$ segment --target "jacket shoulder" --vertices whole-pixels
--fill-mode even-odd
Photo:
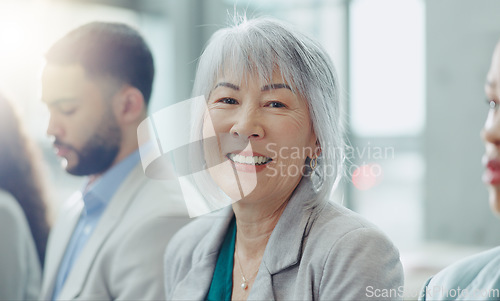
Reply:
[[[132,203],[128,211],[134,212],[138,214],[178,216],[187,216],[187,211],[181,188],[177,180],[166,180],[160,181],[147,178],[140,166],[137,166],[124,181],[113,197],[111,201],[122,202],[124,198],[132,198]]]
[[[379,239],[390,243],[389,238],[373,224],[360,215],[336,203],[327,203],[324,207],[313,212],[313,222],[308,236],[313,237],[319,243],[331,246],[337,244],[340,240],[357,236],[364,236],[364,233],[368,233]]]
[[[0,251],[0,292],[0,300],[24,300],[37,298],[40,289],[41,275],[40,267],[35,245],[27,220],[21,207],[16,199],[10,194],[0,188],[0,238],[2,242],[2,247]]]
[[[500,297],[500,272],[497,270],[500,265],[500,247],[497,247],[465,258],[447,267],[431,278],[428,282],[425,288],[426,300],[438,300],[445,299],[453,294],[457,294],[460,289],[462,294],[494,294],[497,298]],[[468,295],[469,299],[480,296]]]
[[[164,260],[165,292],[168,300],[171,296],[172,292],[179,281],[195,266],[208,258],[211,258],[217,254],[222,238],[225,234],[225,223],[228,219],[227,210],[220,210],[213,213],[196,218],[177,232],[170,241],[166,249]]]
[[[195,258],[202,255],[196,253],[205,251],[204,245],[206,236],[210,233],[217,218],[221,218],[219,215],[209,214],[208,215],[196,218],[180,229],[173,237],[169,243],[165,253],[165,263],[169,264],[177,260],[184,263],[186,259],[195,260]]]
[[[26,225],[26,219],[22,210],[15,198],[8,193],[0,189],[0,212],[4,217],[9,216],[10,220],[16,223],[6,223],[5,229],[14,227],[13,226],[17,226],[21,223]],[[0,219],[0,222],[4,221],[4,219]]]
[[[316,258],[316,262],[309,262],[313,265],[319,265],[322,269],[319,291],[320,298],[325,298],[332,295],[348,299],[360,299],[386,297],[390,299],[401,299],[403,292],[403,282],[404,278],[398,250],[386,235],[371,223],[356,213],[337,204],[328,203],[317,215],[307,239],[305,249],[308,254],[304,253],[303,258]],[[319,258],[317,254],[323,254]]]

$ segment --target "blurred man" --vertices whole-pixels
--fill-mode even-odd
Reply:
[[[162,264],[163,252],[170,237],[185,221],[186,209],[177,184],[156,182],[146,178],[141,167],[138,149],[137,128],[140,122],[147,117],[147,106],[150,98],[154,73],[154,64],[150,50],[138,32],[124,24],[95,22],[77,28],[55,43],[46,54],[47,63],[42,73],[42,99],[49,109],[50,117],[47,133],[54,138],[54,146],[58,156],[62,157],[66,171],[72,175],[89,177],[84,187],[65,203],[50,235],[47,253],[41,300],[68,300],[72,299],[91,300],[157,300],[164,299]]]

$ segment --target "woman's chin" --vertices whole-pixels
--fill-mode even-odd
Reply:
[[[498,201],[495,203],[490,203],[490,205],[491,209],[496,216],[500,218],[500,205]]]
[[[233,168],[229,160],[228,160],[220,164],[209,168],[210,175],[214,181],[229,198],[234,202],[238,201],[247,196],[253,192],[257,185],[257,177],[255,173],[242,172]]]
[[[489,197],[490,208],[496,216],[500,217],[500,189],[497,189],[496,187],[494,188],[490,188]]]

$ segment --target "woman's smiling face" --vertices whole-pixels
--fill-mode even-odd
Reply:
[[[500,103],[500,41],[496,47],[492,59],[490,69],[487,75],[485,90],[486,95],[490,108],[488,115],[483,128],[481,134],[485,147],[485,153],[483,160],[486,169],[482,180],[488,185],[490,205],[492,209],[496,214],[500,215],[500,113],[499,109]]]
[[[208,101],[209,119],[206,115],[203,130],[204,138],[217,135],[218,145],[205,144],[204,148],[206,161],[212,178],[225,193],[234,200],[242,199],[246,202],[252,202],[268,200],[282,202],[288,199],[299,182],[303,174],[306,157],[312,157],[317,148],[315,136],[306,101],[292,91],[292,87],[282,79],[278,69],[273,74],[273,81],[263,84],[258,76],[249,76],[243,80],[235,76],[226,75],[218,79],[210,94]]]

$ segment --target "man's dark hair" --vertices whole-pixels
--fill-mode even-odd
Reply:
[[[133,86],[140,90],[147,106],[150,99],[154,74],[154,62],[150,49],[138,31],[125,24],[100,22],[93,22],[75,29],[59,40],[51,47],[45,55],[47,63],[62,64],[80,64],[91,77],[108,76]]]

